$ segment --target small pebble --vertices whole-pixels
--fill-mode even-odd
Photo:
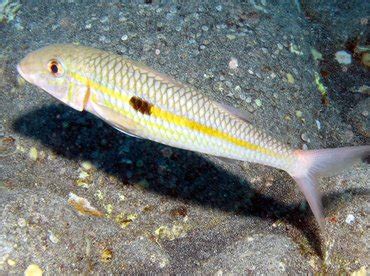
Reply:
[[[13,259],[8,259],[7,262],[8,265],[13,267],[14,266],[16,265],[16,261],[12,260]]]
[[[18,226],[22,228],[26,226],[26,224],[27,224],[25,219],[23,218],[18,218],[17,222]]]
[[[29,152],[29,157],[34,161],[36,161],[38,158],[38,152],[36,148],[34,147],[32,147]]]
[[[303,144],[302,146],[302,150],[306,150],[304,151],[308,150],[308,148],[307,144]]]
[[[303,55],[304,53],[300,50],[299,46],[292,43],[290,43],[290,52],[295,54],[298,55]]]
[[[103,217],[104,215],[103,213],[99,211],[91,205],[91,204],[87,199],[80,197],[75,194],[70,192],[69,195],[68,204],[74,208],[75,208],[76,211],[82,215],[89,215],[97,217]],[[99,192],[99,191],[100,190],[96,191]]]
[[[191,44],[196,44],[196,40],[194,39],[190,39],[188,42],[188,44],[193,45]]]
[[[295,83],[295,80],[292,74],[288,73],[287,73],[286,77],[287,75],[287,79],[288,83],[293,84]]]
[[[105,16],[99,20],[101,21],[99,22],[103,23],[107,23],[109,21],[109,17],[107,16]]]
[[[133,163],[132,160],[126,158],[122,158],[120,161],[120,163],[125,164],[132,164]]]
[[[344,136],[346,140],[347,141],[349,142],[353,140],[354,136],[354,135],[353,131],[349,130],[347,130],[344,132]]]
[[[355,222],[355,218],[354,215],[350,214],[346,217],[346,220],[345,218],[346,223],[351,225]]]
[[[263,47],[262,49],[261,47],[262,52],[265,54],[266,54],[268,53],[268,49]]]
[[[49,236],[48,236],[51,242],[55,244],[59,242],[59,239],[55,236],[53,232],[49,231]]]
[[[87,172],[83,171],[82,170],[79,174],[79,179],[84,179],[88,177],[89,175]]]
[[[82,168],[86,170],[90,170],[92,167],[93,166],[91,162],[87,161],[85,161],[81,163]]]
[[[106,212],[109,214],[111,214],[113,210],[113,208],[112,204],[107,204],[105,207]]]
[[[207,31],[209,30],[209,27],[204,25],[203,27],[202,25],[202,30],[206,32]]]
[[[18,22],[17,21],[14,25],[17,30],[20,31],[24,30],[24,27]]]
[[[37,265],[35,264],[31,264],[31,266],[30,264],[24,272],[24,275],[27,276],[42,276],[43,272],[41,268]]]
[[[255,73],[250,69],[248,69],[248,73],[252,75]]]
[[[101,190],[97,190],[95,194],[94,195],[100,200],[102,200],[104,197],[103,192]]]
[[[279,262],[279,269],[281,272],[285,272],[286,270],[285,264],[283,262]]]
[[[367,117],[369,114],[369,112],[365,110],[365,112],[364,110],[361,114],[365,117]]]
[[[316,125],[319,131],[321,129],[321,125],[320,121],[316,120],[315,119]]]
[[[368,18],[365,17],[360,19],[360,24],[363,25],[367,25],[368,23]]]
[[[125,16],[121,15],[121,17],[120,15],[118,21],[121,22],[127,21],[127,18]]]
[[[252,98],[251,97],[247,97],[245,100],[246,103],[250,104],[252,102]]]
[[[370,203],[369,205],[364,207],[364,210],[366,214],[370,214]]]
[[[239,98],[243,101],[247,100],[246,99],[246,97],[245,93],[239,93]],[[238,87],[241,89],[240,86],[237,86],[237,87],[236,87],[235,86],[235,90],[236,92],[236,88]],[[240,92],[239,89],[238,92]]]
[[[362,93],[360,94],[370,95],[370,86],[364,85],[361,86],[356,90],[353,92]]]
[[[322,54],[315,49],[316,48],[311,48],[311,53],[313,57],[316,61],[318,60],[322,60],[323,58]]]
[[[124,34],[126,35],[122,35],[121,40],[124,41],[128,40],[128,35]]]
[[[344,51],[338,51],[337,53],[336,51],[335,58],[338,62],[339,63],[344,65],[348,65],[352,63],[352,59],[351,55],[348,52]]]
[[[302,113],[300,110],[297,110],[295,113],[298,118],[301,118],[303,114]]]
[[[361,62],[362,60],[362,62],[366,67],[370,67],[370,53],[366,52],[362,54]]]
[[[255,107],[253,105],[249,105],[248,104],[247,109],[250,113],[254,113],[255,111]]]
[[[225,36],[230,40],[235,40],[236,38],[236,36],[232,34],[229,34]]]
[[[103,263],[107,263],[112,261],[113,257],[113,251],[110,249],[104,249],[102,252],[101,256],[101,260]]]
[[[85,25],[85,29],[91,29],[92,28],[92,24],[90,23],[89,23]]]
[[[262,101],[260,99],[256,99],[255,102],[255,103],[257,107],[261,107],[262,105]]]
[[[301,139],[306,142],[309,143],[310,143],[310,140],[307,134],[308,133],[304,133],[301,135]]]
[[[230,88],[232,85],[232,84],[228,79],[226,82],[225,80],[225,85]]]
[[[110,39],[103,35],[99,37],[99,41],[105,43],[109,43],[112,41]]]
[[[217,5],[216,8],[216,10],[220,12],[220,10],[221,12],[223,8],[222,5]]]
[[[159,49],[155,49],[155,53],[156,55],[160,55],[160,50]]]
[[[234,57],[232,57],[229,62],[229,68],[233,70],[237,69],[238,67],[238,60]]]

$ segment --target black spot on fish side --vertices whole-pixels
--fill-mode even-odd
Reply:
[[[134,96],[130,99],[129,104],[136,110],[143,114],[150,115],[151,115],[151,110],[153,106],[153,105],[146,101],[138,97]]]

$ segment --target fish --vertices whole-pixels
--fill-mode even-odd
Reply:
[[[370,145],[304,151],[299,149],[293,149],[251,123],[249,116],[229,105],[217,102],[188,85],[180,82],[141,63],[124,56],[86,46],[70,44],[53,44],[29,53],[17,64],[17,71],[28,82],[44,90],[57,99],[76,110],[90,112],[125,134],[139,138],[147,139],[170,146],[224,158],[262,164],[284,170],[295,180],[306,199],[320,227],[324,228],[324,219],[321,195],[318,186],[318,179],[323,176],[331,175],[356,162],[362,161],[370,155]]]

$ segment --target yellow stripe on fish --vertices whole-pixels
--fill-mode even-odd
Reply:
[[[244,147],[249,150],[255,151],[277,158],[285,159],[283,158],[285,157],[268,149],[255,144],[250,143],[246,141],[236,138],[228,134],[201,124],[197,122],[193,121],[181,116],[176,115],[167,111],[161,109],[153,105],[150,116],[154,116],[170,123],[172,123],[178,126],[182,126],[202,133],[208,135],[230,142],[238,146]],[[75,72],[70,72],[71,77],[90,88],[98,90],[105,94],[109,95],[111,97],[126,103],[129,104],[131,97],[128,97],[122,93],[118,93],[114,90],[100,84],[94,81]],[[118,109],[126,116],[130,116],[130,113],[126,112],[122,108]],[[161,127],[161,126],[157,124],[157,127]]]

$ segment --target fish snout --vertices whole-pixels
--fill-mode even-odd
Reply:
[[[18,72],[21,76],[21,77],[25,79],[25,75],[22,69],[21,63],[18,63],[16,67]]]
[[[26,58],[24,58],[18,63],[16,67],[18,72],[22,78],[29,82],[33,84],[35,84],[35,78],[36,70],[36,66],[27,60],[27,56]]]

